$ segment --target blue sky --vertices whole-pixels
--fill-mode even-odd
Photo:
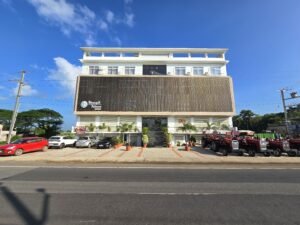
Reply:
[[[79,60],[82,56],[79,46],[147,47],[183,47],[228,48],[227,58],[230,62],[227,68],[229,75],[233,76],[237,113],[242,109],[250,109],[259,114],[282,111],[279,88],[289,88],[300,91],[300,12],[300,0],[150,0],[87,0],[83,1],[67,0],[0,0],[0,25],[1,29],[0,42],[1,49],[0,72],[0,108],[13,109],[16,82],[8,81],[19,78],[18,71],[24,69],[28,71],[20,109],[21,111],[36,108],[51,108],[61,113],[65,121],[64,128],[69,130],[75,121],[73,113],[73,86],[80,64]]]

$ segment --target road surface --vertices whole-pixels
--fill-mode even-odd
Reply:
[[[158,224],[165,225],[188,224],[275,224],[300,224],[300,169],[279,169],[275,168],[263,169],[206,169],[194,167],[185,168],[167,167],[114,167],[100,168],[68,167],[0,166],[0,225],[28,224],[33,225],[40,225],[49,224],[62,225],[127,224]]]

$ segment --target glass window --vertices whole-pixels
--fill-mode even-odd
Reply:
[[[127,75],[131,75],[135,74],[135,67],[125,67],[125,74]]]
[[[100,68],[99,70],[99,66],[89,66],[89,74],[99,74]]]
[[[178,75],[185,75],[186,73],[186,68],[184,67],[175,67],[175,74]]]
[[[221,68],[219,67],[212,67],[211,70],[211,74],[214,75],[220,75],[221,73]]]
[[[108,74],[118,74],[118,67],[116,66],[109,66],[108,69]]]
[[[196,75],[203,75],[204,73],[204,68],[202,67],[193,67],[193,74]]]

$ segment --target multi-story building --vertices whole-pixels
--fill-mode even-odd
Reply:
[[[77,117],[77,131],[84,130],[87,126],[86,132],[105,136],[119,133],[118,126],[125,123],[133,125],[131,140],[135,143],[140,144],[142,127],[148,127],[150,132],[150,139],[154,145],[162,144],[161,133],[162,127],[167,127],[169,132],[173,134],[173,142],[184,141],[185,133],[181,128],[185,122],[196,126],[197,130],[192,132],[198,138],[201,133],[214,125],[218,129],[226,127],[232,127],[232,118],[235,108],[232,79],[227,73],[226,66],[228,62],[225,58],[226,49],[188,48],[105,48],[83,47],[82,67],[82,71],[77,80],[74,111]]]

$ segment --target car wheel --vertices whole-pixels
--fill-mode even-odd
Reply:
[[[276,157],[280,157],[281,155],[281,150],[279,149],[275,149],[273,152],[274,156]]]
[[[217,144],[214,142],[212,142],[211,146],[211,150],[215,152],[217,151]]]
[[[294,151],[289,151],[287,152],[288,156],[293,157],[294,157],[298,154]]]
[[[76,140],[73,144],[73,147],[76,147]]]
[[[254,157],[255,155],[255,150],[250,149],[249,151],[248,149],[248,153],[250,157]]]
[[[63,149],[65,146],[65,144],[63,143],[58,147],[61,149]]]
[[[49,146],[48,149],[51,149],[53,147]]]
[[[21,149],[17,149],[14,154],[15,156],[19,156],[23,154],[23,150]]]
[[[227,149],[223,148],[224,149],[220,149],[220,151],[223,156],[227,156],[228,154],[228,153]]]
[[[48,150],[48,146],[44,146],[42,149],[43,153],[44,152]]]
[[[243,151],[240,151],[236,154],[239,156],[243,156]]]

